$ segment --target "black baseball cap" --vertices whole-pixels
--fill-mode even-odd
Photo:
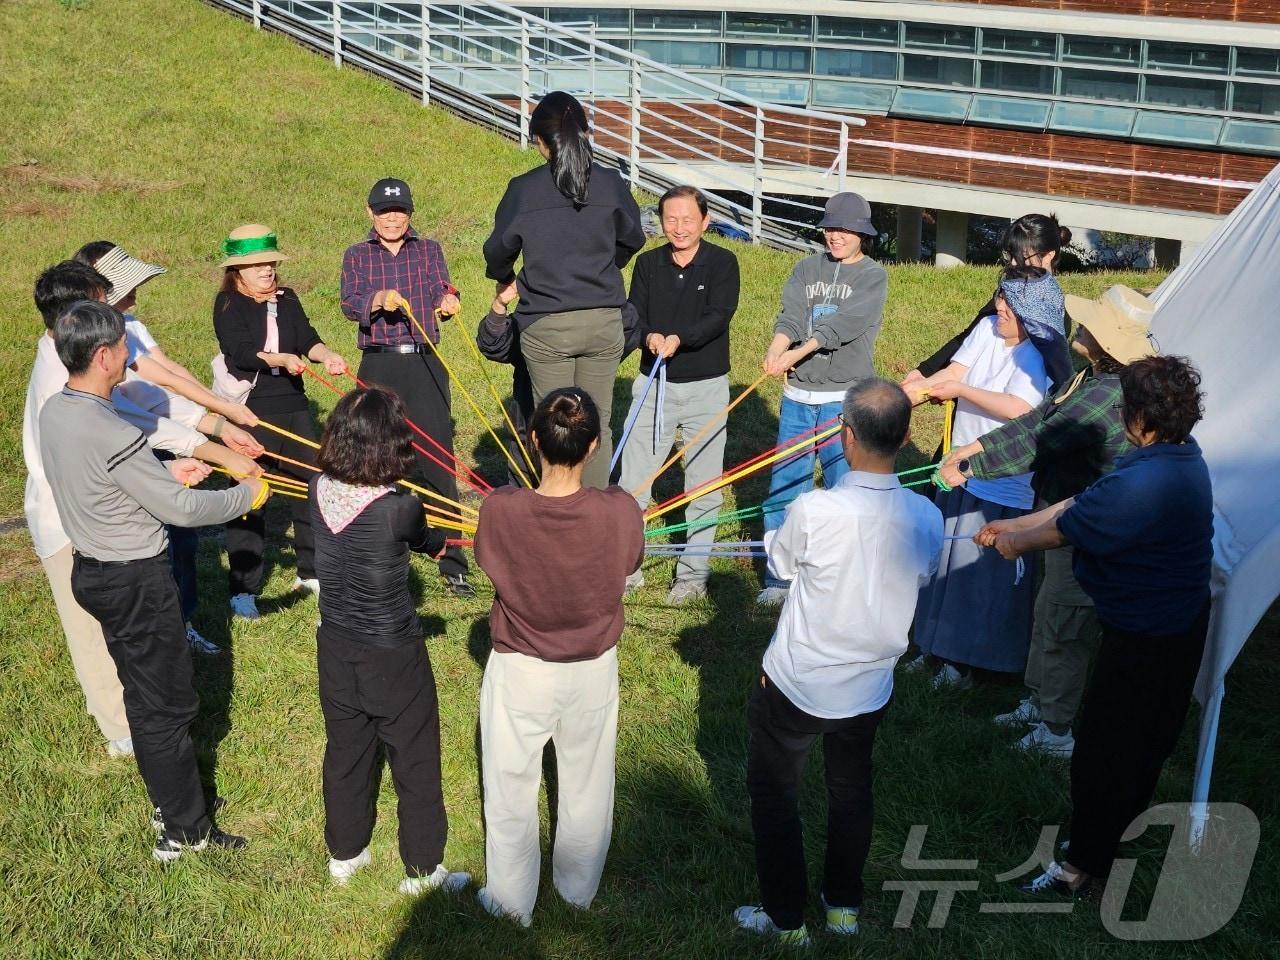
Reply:
[[[368,205],[371,210],[378,212],[394,208],[402,209],[411,213],[414,209],[411,192],[407,183],[402,180],[394,178],[382,178],[373,185],[368,198]]]

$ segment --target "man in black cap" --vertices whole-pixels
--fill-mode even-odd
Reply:
[[[367,238],[349,247],[343,257],[340,304],[344,314],[359,325],[357,344],[363,355],[358,374],[362,381],[392,389],[404,400],[411,421],[451,454],[440,458],[449,463],[454,449],[449,380],[441,363],[402,307],[407,305],[433,343],[440,342],[436,313],[446,319],[461,311],[457,289],[452,285],[442,249],[436,241],[421,236],[409,225],[414,203],[407,182],[386,177],[373,185],[366,206],[372,226]],[[414,478],[433,491],[452,500],[459,499],[455,475],[419,453]],[[466,578],[467,564],[459,547],[449,547],[438,564],[450,592],[465,599],[476,595]],[[424,442],[425,447],[439,453],[432,444]]]

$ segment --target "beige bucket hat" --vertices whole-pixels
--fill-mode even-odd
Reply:
[[[220,246],[226,258],[220,263],[221,268],[256,264],[275,263],[290,259],[278,251],[276,234],[268,227],[258,224],[247,224],[234,228]]]
[[[1104,351],[1119,363],[1126,365],[1144,357],[1159,354],[1150,332],[1150,325],[1154,312],[1154,304],[1146,297],[1123,285],[1109,287],[1096,301],[1068,294],[1065,298],[1066,312],[1071,318],[1089,331]]]

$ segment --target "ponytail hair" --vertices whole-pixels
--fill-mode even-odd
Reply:
[[[595,403],[585,391],[575,386],[553,390],[545,396],[532,415],[530,429],[544,462],[558,466],[573,467],[585,461],[590,451],[592,442],[599,438],[601,429],[600,417]]]
[[[588,121],[584,108],[576,98],[564,91],[555,91],[543,96],[530,117],[530,133],[542,140],[549,152],[549,163],[553,180],[559,192],[573,203],[576,208],[586,204],[593,153],[588,134]]]
[[[1016,267],[1026,265],[1029,257],[1053,253],[1055,268],[1060,249],[1071,242],[1071,231],[1060,226],[1054,215],[1028,214],[1013,220],[1005,230],[1000,239],[1001,251],[1006,263]]]

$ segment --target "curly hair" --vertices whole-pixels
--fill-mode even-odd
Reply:
[[[1154,432],[1154,442],[1181,443],[1189,437],[1193,428],[1203,417],[1203,396],[1200,390],[1201,376],[1188,359],[1176,356],[1153,356],[1140,359],[1126,366],[1119,374],[1124,399],[1123,416],[1126,426],[1134,433]]]
[[[327,474],[345,483],[381,487],[407,475],[415,463],[412,433],[407,425],[405,407],[396,393],[379,387],[353,389],[338,402],[324,429],[317,461],[320,468]]]
[[[576,387],[554,389],[545,396],[532,415],[530,429],[544,460],[552,465],[573,467],[587,459],[592,441],[600,437],[601,422],[598,410],[592,398],[584,391]]]

